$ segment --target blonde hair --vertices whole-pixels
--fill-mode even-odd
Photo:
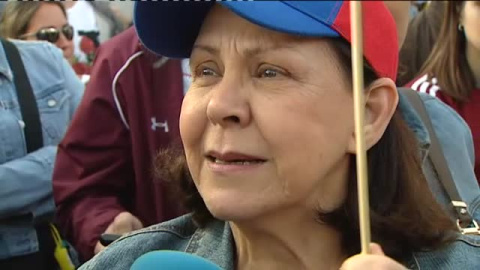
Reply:
[[[61,8],[61,9],[66,18],[67,14],[65,8],[61,2],[55,1],[9,1],[5,6],[0,19],[0,35],[4,38],[20,39],[22,35],[26,34],[26,32],[30,25],[31,20],[42,4],[51,4],[56,5]]]

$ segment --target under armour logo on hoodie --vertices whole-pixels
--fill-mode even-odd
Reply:
[[[152,123],[151,128],[154,132],[155,130],[156,132],[157,128],[163,128],[165,133],[168,133],[169,131],[168,123],[167,121],[161,122],[156,122],[156,117],[152,117],[151,120]]]

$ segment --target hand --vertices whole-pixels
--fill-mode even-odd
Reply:
[[[109,234],[117,234],[122,235],[132,231],[137,230],[143,228],[143,224],[139,219],[128,212],[121,212],[116,216],[111,224],[107,228],[104,233]],[[94,249],[94,255],[106,248],[98,241]]]
[[[340,268],[342,270],[355,270],[360,269],[383,270],[403,270],[408,269],[397,262],[390,258],[385,255],[380,245],[372,243],[370,246],[371,253],[366,255],[362,254],[356,255],[349,258],[345,261]]]

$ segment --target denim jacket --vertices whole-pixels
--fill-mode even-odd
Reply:
[[[103,251],[82,266],[80,270],[121,269],[128,269],[137,258],[150,251],[159,250],[175,250],[194,254],[205,258],[217,264],[223,269],[234,269],[234,243],[228,222],[216,221],[212,222],[204,228],[200,229],[193,224],[190,214],[176,219],[146,228],[129,234],[114,242]],[[469,211],[476,213],[478,219],[480,191],[473,172],[473,148],[472,135],[465,122],[452,110],[440,101],[430,96],[421,94],[444,152],[449,166],[455,179],[461,183],[459,193],[470,205]],[[432,269],[441,270],[460,269],[465,270],[480,269],[480,235],[459,235],[457,239],[446,248],[434,251],[413,253],[401,263],[410,269]],[[430,143],[428,132],[415,111],[404,97],[400,96],[400,109],[404,118],[417,137],[425,163]],[[431,188],[439,202],[448,204],[449,200],[435,176],[431,164],[424,164],[424,170],[427,176]]]
[[[193,223],[190,215],[186,215],[176,219],[146,228],[123,237],[113,243],[92,259],[80,267],[80,270],[97,270],[106,269],[125,270],[129,269],[135,260],[145,253],[156,250],[176,250],[200,256],[216,264],[226,270],[235,270],[234,259],[234,244],[229,222],[214,221],[202,229],[197,228]],[[452,270],[456,269],[469,270],[480,269],[480,237],[459,235],[459,238],[446,248],[437,251],[413,253],[401,263],[410,269],[423,269]]]
[[[52,192],[51,178],[58,144],[63,136],[75,110],[78,105],[83,94],[84,86],[77,77],[59,49],[49,43],[32,41],[20,41],[12,40],[18,49],[35,96],[39,111],[42,125],[44,146],[38,150],[27,154],[25,138],[23,130],[25,124],[22,119],[14,83],[12,71],[9,66],[3,46],[0,43],[0,259],[32,253],[38,251],[38,245],[36,232],[33,226],[44,221],[47,216],[51,217],[55,208]]]
[[[442,149],[459,194],[462,199],[467,203],[469,211],[477,221],[480,221],[480,189],[474,171],[475,159],[473,140],[471,131],[463,118],[450,107],[436,98],[424,93],[419,93],[425,106]],[[451,202],[447,194],[436,175],[431,163],[426,158],[429,150],[430,142],[430,138],[427,130],[423,123],[414,109],[403,95],[400,95],[399,107],[403,117],[416,136],[422,152],[423,162],[423,170],[429,185],[438,202],[442,205],[447,206],[447,212],[452,218],[456,218],[456,214],[450,206]]]

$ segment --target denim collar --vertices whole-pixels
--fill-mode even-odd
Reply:
[[[6,54],[4,49],[3,44],[0,43],[0,74],[1,74],[8,79],[8,80],[13,81],[13,75],[9,64],[7,59]]]
[[[185,250],[185,252],[197,255],[213,262],[223,269],[234,269],[234,242],[232,233],[228,222],[218,220],[214,220],[203,228],[196,230],[189,242]]]
[[[202,257],[218,265],[222,269],[235,269],[235,263],[234,256],[235,252],[233,236],[228,222],[218,220],[214,220],[205,227],[200,229],[197,229],[193,235],[184,251],[185,252]],[[404,258],[403,263],[411,269],[414,270],[420,269],[418,260],[416,258],[413,253],[406,258]]]
[[[426,127],[423,123],[420,117],[413,106],[410,103],[407,98],[399,91],[399,109],[402,116],[405,121],[409,127],[414,133],[419,145],[421,153],[422,162],[424,161],[428,153],[429,148],[431,143],[430,137],[428,131]]]

